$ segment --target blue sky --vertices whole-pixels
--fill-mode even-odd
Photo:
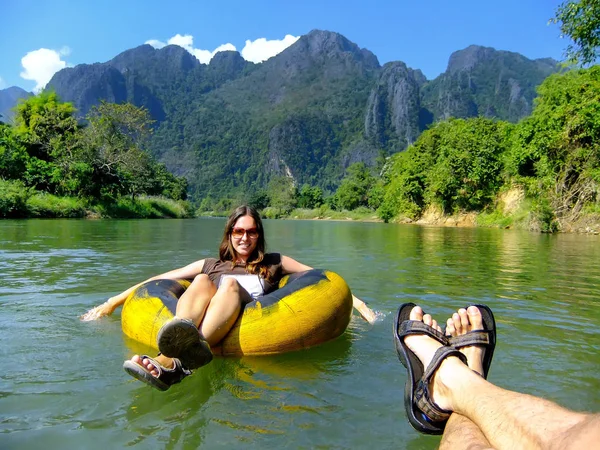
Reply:
[[[260,61],[274,55],[314,28],[340,33],[361,47],[372,51],[382,64],[391,61],[403,61],[412,68],[419,69],[431,80],[444,71],[451,53],[473,44],[482,45],[520,53],[529,58],[551,57],[560,60],[569,41],[560,38],[557,25],[547,25],[562,0],[505,0],[501,1],[473,0],[364,0],[230,1],[204,1],[106,0],[96,1],[74,0],[0,0],[0,89],[16,85],[28,90],[39,89],[45,85],[53,73],[63,67],[85,63],[106,62],[123,51],[151,41],[155,46],[176,43],[186,48],[201,60],[208,61],[215,49],[238,49],[246,59]]]

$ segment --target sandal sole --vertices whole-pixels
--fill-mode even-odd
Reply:
[[[192,322],[188,320],[176,318],[164,325],[158,333],[158,347],[160,352],[166,356],[179,359],[184,367],[189,370],[197,369],[209,363],[213,359],[213,355],[209,345],[204,339],[202,339],[198,330]]]

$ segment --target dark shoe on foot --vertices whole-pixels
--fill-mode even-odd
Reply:
[[[143,366],[130,360],[125,361],[123,365],[124,370],[130,375],[154,388],[162,391],[166,391],[174,384],[179,383],[192,372],[184,368],[178,359],[174,359],[174,368],[170,369],[163,366],[154,359],[144,354],[141,359],[148,359],[155,367],[159,374],[155,377]]]
[[[447,420],[451,413],[438,407],[431,398],[429,387],[436,370],[440,366],[444,359],[450,356],[456,356],[466,364],[466,357],[456,349],[448,346],[448,340],[446,336],[421,321],[410,320],[410,313],[416,305],[412,303],[406,303],[399,308],[394,325],[394,336],[396,349],[399,359],[409,373],[405,386],[404,401],[407,417],[413,428],[422,433],[439,435],[443,433]],[[440,342],[442,346],[436,352],[426,371],[417,355],[404,343],[404,338],[410,335],[426,335]]]
[[[494,316],[490,308],[484,305],[475,304],[477,305],[469,305],[464,309],[468,309],[469,306],[474,306],[478,308],[482,316],[483,330],[475,330],[467,332],[463,335],[453,337],[446,336],[450,346],[456,349],[460,349],[464,347],[476,345],[484,347],[484,354],[482,363],[483,367],[483,378],[487,379],[495,348],[496,342],[496,326]]]
[[[196,369],[208,363],[213,359],[213,355],[209,345],[202,337],[198,329],[191,320],[187,319],[174,318],[163,326],[160,330],[157,338],[159,351],[166,356],[179,359],[184,367],[189,370]]]

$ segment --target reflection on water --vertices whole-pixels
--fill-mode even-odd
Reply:
[[[393,314],[401,302],[414,301],[442,320],[458,307],[473,303],[486,303],[494,310],[498,325],[498,344],[489,378],[500,385],[554,400],[574,409],[593,410],[600,404],[600,312],[600,249],[597,236],[562,235],[548,236],[513,231],[439,228],[334,222],[296,221],[265,221],[269,249],[281,252],[313,266],[333,270],[346,278],[354,293],[380,313],[380,320],[372,327],[354,315],[347,332],[340,339],[306,351],[267,357],[219,358],[165,393],[155,391],[127,376],[121,366],[125,357],[150,351],[122,335],[119,315],[84,324],[76,318],[90,307],[152,275],[216,254],[224,219],[197,220],[133,221],[26,220],[0,222],[0,343],[7,357],[0,375],[0,449],[53,448],[183,448],[214,447],[285,448],[434,448],[440,438],[418,435],[406,422],[403,406],[403,387],[406,375],[395,354],[391,334]]]

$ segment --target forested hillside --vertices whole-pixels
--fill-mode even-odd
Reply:
[[[0,125],[0,216],[70,215],[69,202],[76,201],[75,216],[91,205],[103,216],[190,216],[188,193],[198,213],[223,212],[244,201],[262,210],[264,217],[378,217],[385,221],[416,221],[430,216],[473,215],[479,225],[525,228],[547,232],[564,230],[600,233],[600,66],[592,65],[598,57],[598,41],[580,38],[568,50],[571,67],[546,59],[532,61],[514,53],[472,46],[451,55],[447,70],[433,81],[399,61],[381,66],[374,55],[335,33],[314,30],[279,55],[261,64],[248,63],[236,52],[220,52],[205,66],[180,47],[170,46],[157,50],[147,45],[126,51],[107,63],[63,69],[54,76],[47,91],[20,104],[13,125]],[[581,0],[595,4],[591,19],[584,4],[565,4],[557,13],[565,32],[600,30],[600,3],[596,0]],[[146,199],[149,194],[179,202],[177,208]],[[67,206],[57,213],[50,203]]]
[[[558,70],[557,62],[549,60],[529,60],[521,55],[474,46],[452,54],[446,73],[429,82],[419,70],[410,68],[400,61],[380,66],[376,56],[336,33],[316,30],[304,36],[283,52],[261,64],[248,63],[236,52],[219,52],[208,65],[202,64],[181,47],[169,46],[158,50],[146,45],[122,53],[109,62],[63,69],[54,76],[48,86],[64,101],[72,102],[81,116],[102,100],[118,103],[126,101],[147,108],[156,123],[150,146],[151,153],[175,174],[188,178],[190,197],[210,207],[227,198],[239,198],[248,193],[267,189],[271,181],[286,176],[298,189],[305,184],[323,190],[326,196],[336,191],[348,167],[361,162],[377,173],[386,157],[405,149],[435,120],[451,117],[468,117],[480,115],[516,122],[531,112],[535,89],[550,73]]]

